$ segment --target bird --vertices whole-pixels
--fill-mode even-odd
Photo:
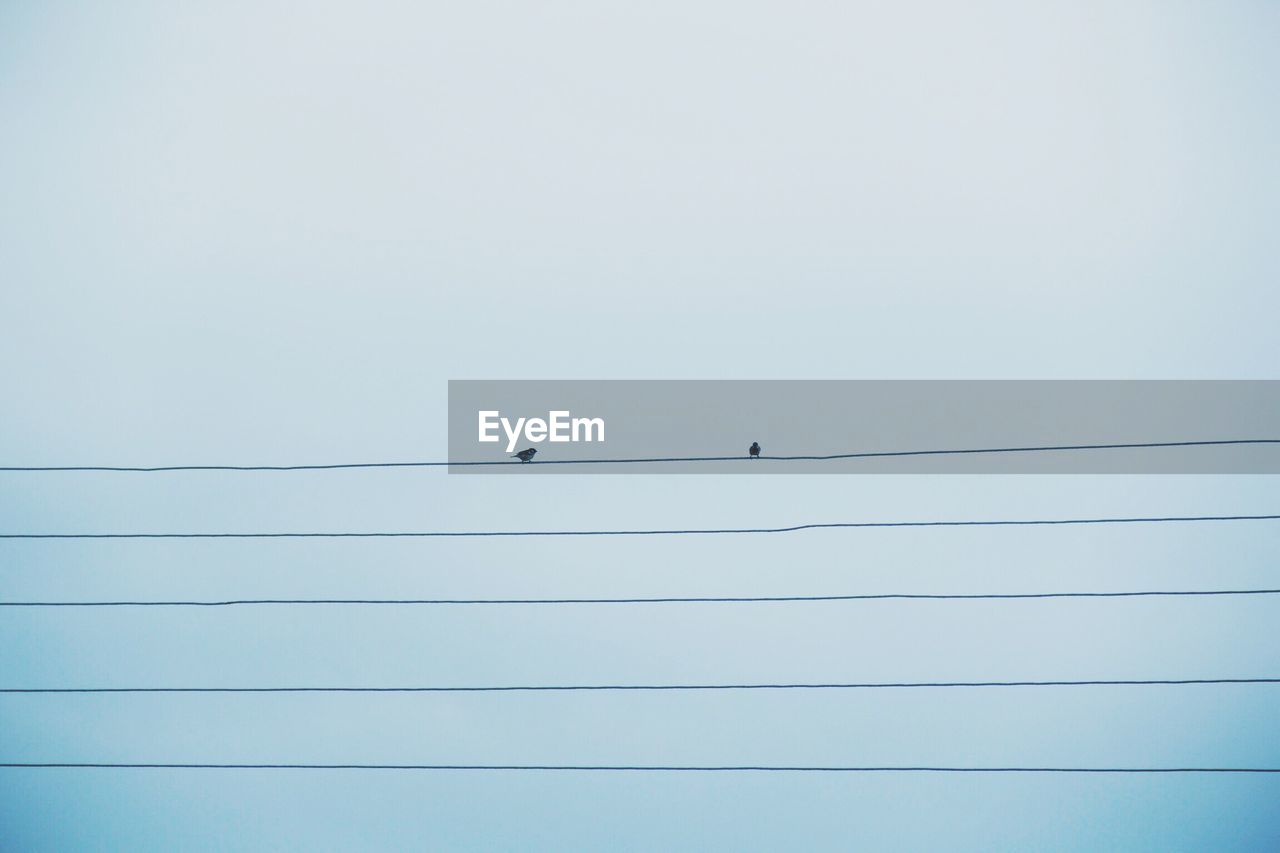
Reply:
[[[758,442],[753,442],[749,449],[749,454],[750,458],[759,458],[761,452],[761,448]]]
[[[537,452],[537,448],[530,448],[521,451],[513,456],[512,458],[518,458],[523,462],[527,462],[531,461]]]

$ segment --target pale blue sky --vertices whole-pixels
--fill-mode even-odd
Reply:
[[[1280,123],[1275,105],[1280,7],[1273,3],[992,3],[90,4],[7,2],[0,15],[0,456],[5,464],[297,463],[443,457],[449,378],[1276,378]],[[694,606],[688,608],[89,610],[0,612],[0,682],[7,686],[495,683],[1277,676],[1276,602],[1252,599]],[[384,775],[0,770],[0,847],[16,849],[823,849],[1270,850],[1280,843],[1273,778]],[[3,760],[1218,764],[1280,766],[1280,705],[1271,686],[933,693],[387,696],[10,696],[0,699]],[[1280,529],[1254,526],[821,532],[757,540],[297,542],[7,542],[0,546],[2,598],[763,594],[1275,586]],[[850,520],[1277,512],[1274,478],[457,477],[417,470],[275,475],[0,475],[0,526],[4,531],[321,530],[719,526]]]

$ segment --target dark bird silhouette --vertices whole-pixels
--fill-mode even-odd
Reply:
[[[537,448],[530,448],[521,451],[513,456],[512,458],[518,458],[523,462],[527,462],[531,461],[537,452]]]
[[[749,449],[749,456],[752,458],[759,458],[761,452],[761,448],[758,442],[753,442]]]

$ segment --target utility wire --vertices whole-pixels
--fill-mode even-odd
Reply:
[[[612,464],[701,462],[806,461],[948,455],[1013,453],[1122,449],[1280,444],[1280,439],[1231,439],[1156,442],[1089,444],[858,452],[820,455],[746,456],[706,456],[538,460],[526,464],[537,465]],[[499,460],[380,462],[295,465],[212,465],[122,466],[91,465],[81,466],[2,466],[0,472],[141,472],[146,473],[188,471],[241,471],[246,472],[394,468],[407,468],[524,465],[521,461],[503,459]]]
[[[1013,526],[1076,525],[1225,521],[1255,521],[1280,519],[1280,514],[1261,515],[1223,515],[1062,519],[922,521],[814,523],[781,527],[755,528],[663,529],[542,531],[438,531],[370,532],[159,533],[0,533],[0,539],[196,539],[335,538],[522,537],[696,535],[787,533],[808,530],[829,529]]]
[[[1123,767],[975,766],[781,766],[759,765],[587,765],[407,764],[185,763],[106,763],[94,762],[31,763],[8,762],[0,764],[0,768],[80,769],[207,769],[254,770],[375,770],[426,771],[550,771],[701,772],[816,772],[971,773],[1116,774],[1280,774],[1280,768],[1259,767]]]
[[[372,687],[120,687],[98,688],[0,688],[0,694],[204,693],[468,693],[493,692],[654,691],[779,690],[946,688],[1121,686],[1166,686],[1280,683],[1280,678],[1209,678],[1193,679],[1006,681],[811,683],[741,683],[737,684],[621,685],[426,686]]]
[[[1238,590],[1193,590],[1086,592],[942,594],[917,594],[897,593],[841,595],[702,597],[507,599],[254,599],[139,601],[122,600],[102,601],[0,601],[0,607],[218,607],[252,605],[536,605],[724,603],[812,602],[876,600],[982,600],[1145,597],[1170,596],[1240,596],[1280,594],[1280,589],[1242,589]]]

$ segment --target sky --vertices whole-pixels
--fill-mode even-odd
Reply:
[[[1280,206],[1278,6],[1272,3],[336,3],[86,4],[14,0],[0,14],[0,465],[284,464],[444,458],[448,379],[1276,379]],[[1280,676],[1275,601],[1254,598],[439,608],[6,609],[0,616],[0,686],[216,686],[1228,677]],[[1273,777],[415,773],[0,769],[0,848],[18,850],[515,849],[1270,850],[1280,845]],[[5,762],[1028,764],[1280,766],[1276,687],[1242,686],[993,690],[419,695],[0,695],[0,754]],[[0,541],[0,599],[274,597],[542,597],[1274,588],[1280,527],[1259,523],[1068,528],[814,531],[784,536],[570,540]],[[676,476],[463,477],[415,469],[300,473],[0,474],[2,532],[565,529],[760,525],[896,519],[1277,513],[1274,477]]]

